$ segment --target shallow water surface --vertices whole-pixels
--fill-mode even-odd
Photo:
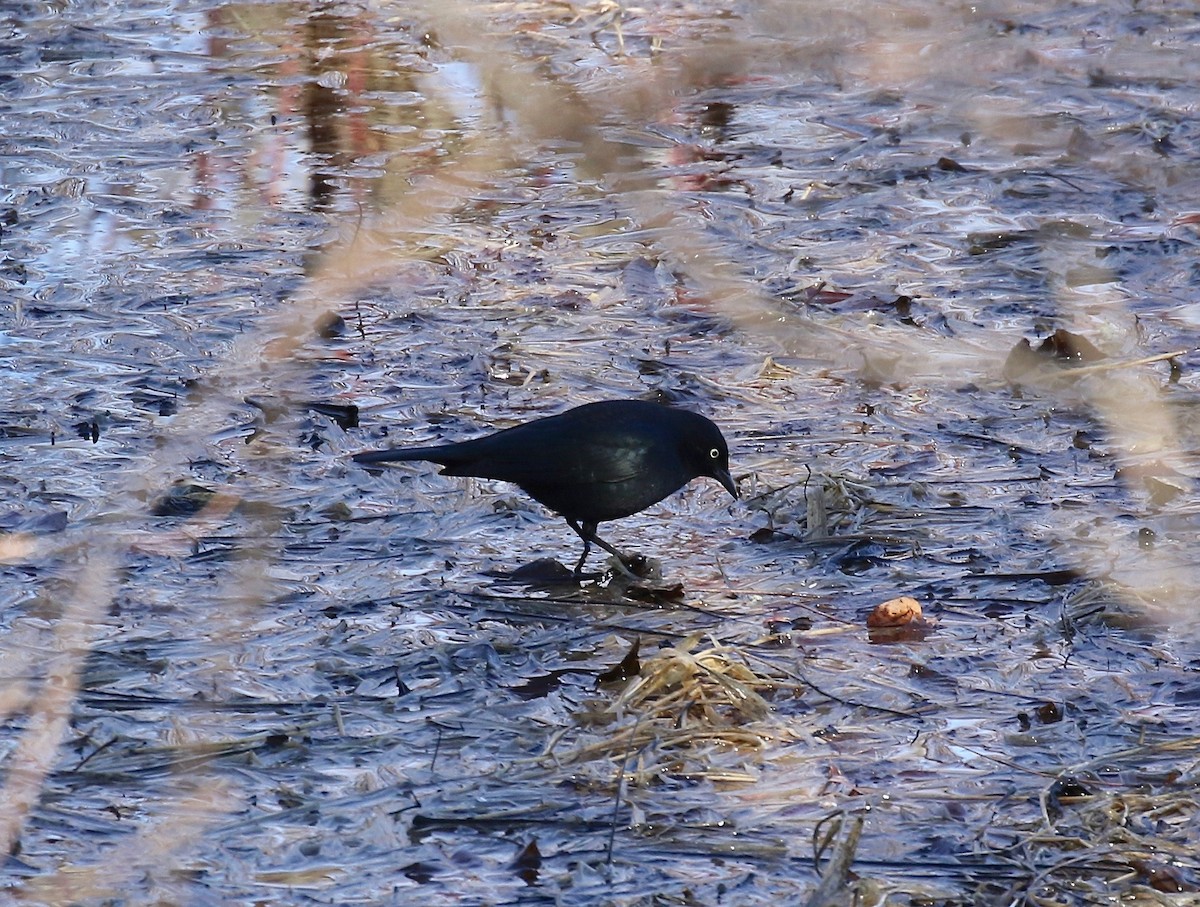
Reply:
[[[1020,904],[1178,903],[1200,887],[1195,810],[1196,375],[1198,19],[1186,4],[665,4],[27,3],[0,12],[0,472],[8,497],[0,519],[4,893],[20,903],[740,903]],[[661,562],[661,580],[518,585],[505,575],[541,557],[573,564],[579,542],[561,520],[505,484],[443,477],[428,463],[368,472],[348,459],[365,447],[463,439],[592,400],[642,395],[709,414],[729,437],[741,502],[703,480],[638,516],[602,526],[603,537]],[[928,623],[897,637],[867,631],[871,608],[900,594],[918,599]],[[1009,353],[1064,329],[1055,353]]]

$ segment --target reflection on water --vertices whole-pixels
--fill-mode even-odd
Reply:
[[[808,845],[820,819],[867,805],[858,873],[894,898],[1010,903],[1036,878],[1049,896],[1127,893],[1146,879],[1140,852],[1176,854],[1182,891],[1197,888],[1190,788],[1177,765],[1190,718],[1197,464],[1193,365],[1191,332],[1196,189],[1194,12],[1182,6],[1030,5],[931,10],[922,4],[757,3],[745,6],[497,4],[208,4],[26,5],[0,13],[0,483],[0,592],[6,716],[0,817],[12,884],[33,902],[271,900],[284,888],[332,901],[518,902],[536,890],[562,903],[641,903],[649,892],[707,903],[802,902],[816,886]],[[593,399],[660,394],[715,417],[730,438],[743,503],[698,485],[614,529],[634,549],[656,554],[685,597],[506,588],[489,571],[574,552],[560,522],[511,488],[402,468],[370,475],[346,458],[363,447],[465,437]],[[691,702],[669,678],[649,692],[661,711],[615,710],[614,667],[657,663],[660,644],[688,665],[719,654],[727,675],[695,672],[711,701]],[[1008,351],[1060,327],[1085,337],[1099,352],[1083,369],[1004,377]],[[861,623],[873,604],[901,593],[915,595],[936,624],[921,641],[873,646]],[[1086,804],[1053,793],[1067,773],[1089,791]],[[361,407],[361,425],[336,418],[316,403]],[[182,511],[159,506],[172,487],[194,491]],[[771,708],[742,713],[739,682]]]

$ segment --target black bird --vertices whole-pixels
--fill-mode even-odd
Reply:
[[[646,401],[620,400],[586,404],[557,415],[511,427],[481,438],[446,445],[369,451],[353,455],[357,462],[367,464],[395,461],[428,461],[442,465],[442,474],[493,479],[515,483],[536,500],[563,516],[584,542],[584,550],[574,570],[579,576],[593,542],[616,557],[625,568],[635,562],[595,534],[600,522],[626,517],[650,507],[698,476],[714,478],[736,499],[739,495],[729,470],[728,447],[718,427],[702,415]]]

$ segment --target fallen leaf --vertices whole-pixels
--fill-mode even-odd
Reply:
[[[880,603],[867,618],[867,626],[871,628],[892,627],[903,626],[921,620],[923,615],[920,603],[914,598],[907,596],[902,596]]]

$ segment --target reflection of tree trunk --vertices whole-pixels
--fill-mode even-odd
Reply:
[[[305,81],[302,99],[302,108],[308,127],[312,159],[309,189],[313,209],[327,210],[334,190],[332,173],[338,169],[337,162],[341,152],[338,140],[337,117],[344,107],[335,90],[322,84],[321,75],[325,72],[338,71],[342,54],[334,54],[322,59],[322,51],[345,39],[346,25],[340,18],[332,16],[313,16],[306,24],[306,43],[311,64],[310,77]]]
[[[314,209],[324,209],[328,207],[333,188],[330,174],[325,165],[337,152],[337,131],[332,121],[337,109],[337,102],[333,91],[313,81],[306,86],[303,102],[304,113],[308,121],[310,141],[314,158],[310,180],[310,195]]]

